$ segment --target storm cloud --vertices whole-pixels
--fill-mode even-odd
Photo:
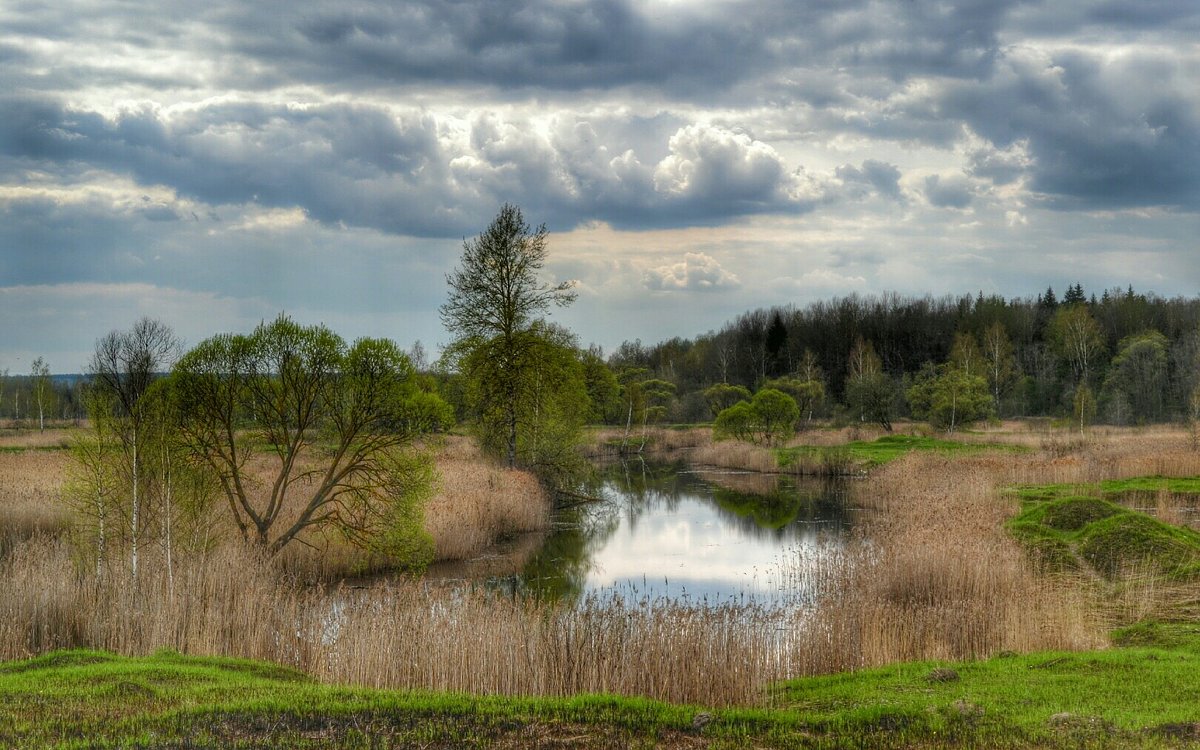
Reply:
[[[1175,2],[936,0],[765,1],[631,0],[294,3],[66,2],[7,6],[0,40],[0,290],[18,288],[79,307],[115,297],[88,284],[119,290],[154,290],[153,299],[222,300],[243,314],[287,306],[319,319],[415,321],[411,336],[436,341],[437,286],[461,247],[507,201],[555,233],[550,273],[577,279],[596,311],[579,317],[583,336],[610,345],[624,337],[691,334],[734,310],[847,291],[958,291],[962,288],[1020,294],[1070,282],[1154,285],[1165,293],[1191,293],[1200,281],[1194,246],[1200,205],[1200,5]],[[618,331],[614,320],[646,293],[675,302],[644,331]],[[12,350],[35,351],[37,325]]]

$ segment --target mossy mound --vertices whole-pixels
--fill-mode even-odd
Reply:
[[[1017,490],[1023,504],[1023,512],[1009,522],[1010,530],[1042,569],[1052,572],[1091,571],[1111,580],[1123,571],[1141,566],[1153,574],[1179,579],[1196,577],[1200,572],[1200,533],[1165,523],[1143,513],[1130,510],[1102,497],[1074,494],[1075,488],[1061,485],[1048,485],[1039,487],[1022,487]]]
[[[1073,496],[1050,502],[1046,506],[1042,522],[1051,528],[1060,531],[1077,531],[1096,521],[1122,513],[1123,509],[1113,503],[1095,497]]]
[[[1110,579],[1124,568],[1139,564],[1149,565],[1159,573],[1174,575],[1183,573],[1200,558],[1200,536],[1189,530],[1169,525],[1143,514],[1126,511],[1097,521],[1087,526],[1078,548],[1079,553],[1095,569]]]

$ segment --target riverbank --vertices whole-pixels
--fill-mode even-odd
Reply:
[[[788,681],[776,687],[771,707],[756,709],[721,709],[601,695],[551,699],[511,698],[386,691],[318,684],[305,674],[271,664],[163,652],[139,659],[86,651],[57,652],[34,659],[0,665],[0,745],[27,747],[111,747],[269,748],[396,747],[456,748],[583,747],[735,748],[744,747],[855,748],[859,747],[998,748],[1172,748],[1200,740],[1200,687],[1193,678],[1200,668],[1200,627],[1151,625],[1116,632],[1116,648],[1089,652],[1045,652],[968,662],[914,662],[847,674]]]
[[[692,464],[731,470],[821,477],[859,476],[912,452],[947,454],[976,454],[988,451],[1027,452],[1034,450],[1026,430],[1011,422],[996,429],[935,437],[924,424],[905,424],[892,434],[873,426],[834,427],[820,426],[803,431],[782,445],[770,446],[730,439],[714,441],[710,426],[655,427],[627,436],[617,428],[594,428],[584,449],[591,458],[642,456],[658,460],[685,458]],[[1039,433],[1038,442],[1046,442],[1045,434]]]

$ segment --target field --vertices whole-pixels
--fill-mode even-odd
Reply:
[[[1119,632],[1119,647],[1091,653],[1053,652],[1010,654],[965,663],[913,662],[893,667],[789,681],[777,687],[774,709],[712,709],[606,695],[545,699],[352,689],[318,684],[302,673],[269,664],[165,652],[134,658],[88,651],[56,652],[33,660],[0,664],[0,691],[6,707],[0,715],[0,744],[17,746],[160,747],[220,748],[420,747],[425,748],[494,747],[832,748],[875,747],[1173,748],[1200,740],[1196,710],[1200,688],[1193,676],[1200,667],[1200,630],[1195,626],[1151,626]]]
[[[752,742],[761,746],[885,744],[1057,746],[1171,744],[1195,729],[1195,696],[1175,684],[1197,659],[1197,633],[1187,624],[1118,631],[1120,641],[1141,644],[1112,649],[1112,631],[1153,620],[1189,622],[1200,595],[1189,550],[1173,545],[1171,569],[1155,568],[1140,552],[1099,566],[1048,566],[1036,550],[1047,503],[1078,495],[1164,513],[1163,521],[1185,521],[1194,499],[1200,460],[1181,429],[1093,430],[1088,436],[1010,425],[938,442],[921,435],[881,444],[871,434],[824,436],[820,439],[889,454],[858,487],[855,502],[871,509],[868,536],[818,565],[799,557],[783,560],[777,574],[782,585],[798,592],[815,583],[823,593],[812,609],[745,605],[708,608],[659,603],[639,607],[592,597],[577,607],[554,606],[416,579],[311,584],[231,544],[212,545],[178,562],[172,582],[154,565],[135,589],[116,576],[101,580],[80,565],[57,498],[68,455],[57,449],[0,450],[0,528],[7,529],[0,555],[0,659],[25,659],[61,649],[95,649],[144,658],[164,649],[194,656],[238,657],[276,664],[307,676],[267,688],[262,701],[211,701],[213,693],[176,691],[179,679],[112,678],[109,689],[130,699],[119,728],[103,715],[92,717],[112,737],[179,736],[202,724],[265,748],[285,736],[317,746],[333,738],[353,744],[356,731],[386,714],[409,717],[384,732],[396,744],[522,746],[532,741],[602,747],[642,743],[687,747]],[[532,486],[521,475],[494,468],[462,441],[443,448],[441,495],[428,506],[426,522],[441,556],[467,555],[493,537],[546,523],[544,498],[527,513]],[[70,666],[78,656],[49,657],[43,677],[73,696],[107,684]],[[24,704],[20,663],[0,668],[6,732],[18,731]],[[129,661],[89,656],[107,670],[166,670],[154,661]],[[1120,690],[1095,687],[1122,669],[1141,675]],[[1059,541],[1085,559],[1087,540],[1098,528]],[[322,687],[326,684],[436,692],[374,693]],[[685,432],[671,438],[699,453],[713,446]],[[691,724],[700,710],[716,717],[701,732]],[[947,664],[959,679],[925,679]],[[546,698],[448,698],[444,693]],[[1156,696],[1151,703],[1120,691],[1127,688]],[[282,710],[292,699],[313,711]],[[48,734],[37,741],[60,742],[70,737]],[[593,693],[627,698],[578,698]]]

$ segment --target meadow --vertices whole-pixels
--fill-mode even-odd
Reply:
[[[1067,722],[1067,734],[1049,732],[1046,718],[1026,707],[1024,715],[967,679],[978,664],[981,685],[996,683],[1007,669],[1031,676],[1040,665],[1155,660],[1146,652],[1111,650],[1114,628],[1193,617],[1200,590],[1193,576],[1163,575],[1135,554],[1103,571],[1070,565],[1050,569],[1012,525],[1030,509],[1032,487],[1070,487],[1072,493],[1113,497],[1185,518],[1195,487],[1142,477],[1200,477],[1200,458],[1179,428],[1095,429],[1086,435],[1009,423],[980,433],[954,435],[951,448],[918,434],[903,448],[883,443],[890,455],[856,486],[855,503],[871,509],[862,538],[815,562],[796,553],[783,556],[775,574],[783,591],[819,590],[818,601],[792,607],[747,603],[707,607],[648,601],[636,604],[593,596],[574,606],[549,604],[415,577],[345,579],[354,562],[324,563],[301,554],[274,564],[232,542],[209,543],[178,560],[171,579],[152,561],[134,589],[127,576],[98,577],[81,561],[59,496],[66,472],[65,431],[50,437],[8,433],[0,448],[0,660],[21,660],[64,649],[91,649],[146,658],[165,649],[194,657],[233,657],[281,665],[321,684],[422,691],[420,701],[454,701],[443,693],[554,698],[550,703],[469,701],[487,716],[480,744],[519,745],[495,717],[520,715],[520,725],[584,726],[571,696],[601,694],[664,701],[668,706],[615,702],[600,725],[580,732],[662,744],[691,742],[694,710],[672,708],[680,704],[720,710],[711,739],[732,743],[751,734],[768,746],[783,736],[836,747],[832,726],[848,727],[855,736],[877,731],[934,745],[965,726],[995,740],[1006,726],[1038,741],[1091,730]],[[548,501],[528,476],[493,466],[464,439],[455,438],[440,448],[440,493],[427,505],[425,522],[441,557],[470,556],[497,536],[549,524]],[[1183,708],[1123,707],[1119,696],[1102,705],[1073,709],[1057,698],[1043,702],[1071,715],[1097,716],[1141,744],[1174,741],[1141,729],[1196,719]],[[666,431],[659,444],[673,441],[697,457],[736,449],[687,432]],[[831,431],[798,439],[831,447],[876,443],[872,434]],[[934,664],[956,664],[958,693],[918,679]],[[337,716],[355,713],[337,701],[402,700],[394,697],[355,698],[334,690]],[[1194,634],[1183,630],[1181,659],[1193,657]],[[229,709],[238,717],[277,709]],[[105,656],[113,665],[146,665]],[[628,716],[657,717],[642,726]],[[418,716],[443,710],[414,708]]]

